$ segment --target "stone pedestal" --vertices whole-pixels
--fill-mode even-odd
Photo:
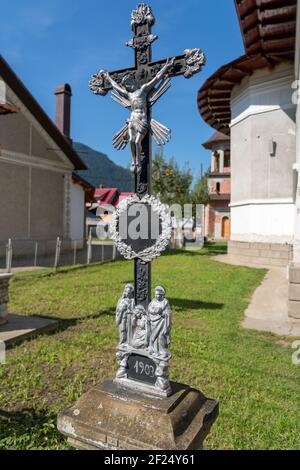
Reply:
[[[300,319],[300,265],[298,264],[291,263],[288,267],[289,294],[288,299],[288,309],[289,317],[293,319]]]
[[[204,441],[218,415],[218,402],[207,398],[200,392],[185,385],[172,383],[173,394],[165,398],[158,398],[151,395],[138,393],[112,381],[106,381],[102,385],[92,389],[84,395],[70,408],[61,413],[58,417],[58,430],[66,435],[71,446],[83,450],[179,450],[194,450],[201,449]]]
[[[7,306],[9,298],[8,294],[9,282],[9,281],[12,276],[12,274],[1,274],[0,272],[0,326],[6,323],[7,323],[7,317],[8,315]]]

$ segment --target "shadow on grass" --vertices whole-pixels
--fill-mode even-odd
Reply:
[[[49,334],[54,334],[59,331],[63,331],[82,322],[86,320],[94,320],[99,318],[103,316],[115,316],[115,310],[116,309],[113,308],[93,314],[78,317],[70,318],[64,318],[55,316],[35,315],[33,316],[40,318],[46,318],[50,320],[56,320],[58,323],[57,328],[53,331],[49,331]]]
[[[222,310],[224,306],[224,304],[220,303],[214,303],[208,302],[196,301],[185,299],[169,298],[170,305],[176,307],[176,309],[181,311],[192,310],[198,310],[202,309],[213,310]]]
[[[179,255],[191,257],[198,256],[205,256],[226,255],[228,248],[226,242],[206,242],[202,249],[196,249],[192,250],[186,249],[181,249],[169,250],[165,252],[162,256],[174,256]]]
[[[10,341],[7,345],[7,349],[11,349],[23,343],[23,342],[32,341],[39,337],[44,336],[52,336],[58,333],[63,332],[72,327],[79,325],[86,320],[92,320],[97,319],[105,315],[111,316],[115,316],[115,309],[110,309],[105,311],[90,315],[72,318],[63,318],[54,316],[40,315],[32,315],[32,317],[57,321],[57,324],[49,329],[38,329],[34,331],[29,335],[17,337]],[[26,320],[26,316],[24,314],[24,321]]]
[[[15,412],[8,412],[0,409],[0,450],[23,450],[53,446],[64,444],[64,437],[56,429],[57,414],[44,410],[38,410],[31,408],[26,408]]]
[[[213,242],[206,242],[205,247],[204,245],[204,250],[206,250],[207,254],[216,255],[220,254],[224,255],[227,254],[228,249],[227,242],[221,242],[217,243]]]

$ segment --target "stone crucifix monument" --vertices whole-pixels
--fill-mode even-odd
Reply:
[[[155,197],[151,196],[151,169],[152,135],[159,145],[167,144],[171,135],[170,129],[152,118],[152,108],[159,99],[171,86],[170,78],[183,75],[187,79],[200,71],[205,62],[205,57],[201,49],[186,49],[182,55],[152,62],[152,44],[158,37],[151,32],[155,21],[151,7],[141,2],[132,13],[131,24],[134,36],[126,45],[135,49],[135,67],[110,73],[104,70],[92,76],[90,88],[94,94],[104,96],[111,90],[114,101],[128,109],[130,115],[124,126],[113,138],[113,145],[120,150],[130,147],[131,157],[131,169],[135,182],[135,194],[121,202],[116,209],[111,226],[112,237],[119,251],[126,259],[134,261],[134,285],[126,284],[116,307],[116,324],[119,329],[119,344],[117,348],[117,359],[119,367],[114,380],[108,380],[98,387],[94,388],[81,397],[75,405],[61,413],[58,418],[58,429],[67,436],[70,444],[79,449],[128,449],[171,450],[200,449],[218,414],[218,402],[208,399],[200,392],[186,385],[170,382],[169,371],[172,313],[165,288],[157,285],[151,299],[151,261],[160,255],[168,246],[171,236],[171,218],[168,208]]]

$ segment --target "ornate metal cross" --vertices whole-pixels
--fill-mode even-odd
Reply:
[[[150,6],[142,3],[132,12],[131,24],[134,35],[133,39],[127,42],[127,46],[133,47],[135,55],[135,66],[127,69],[115,71],[111,73],[102,70],[93,76],[89,85],[94,94],[105,96],[109,91],[113,89],[113,99],[123,106],[131,110],[131,117],[126,124],[114,138],[113,143],[116,148],[120,150],[125,148],[128,143],[131,145],[132,161],[131,169],[135,176],[135,191],[139,198],[151,193],[151,170],[152,148],[152,134],[158,144],[164,144],[169,140],[171,131],[165,126],[154,120],[151,115],[151,109],[154,104],[170,87],[170,78],[183,75],[187,79],[200,71],[205,62],[205,56],[200,49],[185,49],[184,54],[168,59],[152,62],[152,44],[158,37],[152,34],[152,30],[155,20]],[[151,263],[144,263],[139,259],[135,259],[135,302],[147,308],[150,301],[151,281]]]
[[[119,367],[113,381],[107,379],[101,387],[95,387],[74,405],[58,416],[58,429],[69,438],[69,443],[75,448],[110,449],[183,449],[190,450],[202,448],[203,441],[218,414],[218,403],[186,385],[171,382],[169,372],[171,332],[173,314],[164,286],[156,286],[153,298],[150,303],[150,262],[168,246],[172,229],[170,210],[156,197],[150,195],[151,175],[151,134],[161,144],[169,140],[171,130],[151,118],[151,107],[170,86],[170,77],[183,75],[188,78],[201,69],[205,61],[203,53],[198,49],[186,50],[184,55],[153,63],[151,59],[151,45],[157,37],[151,34],[154,18],[149,6],[141,3],[132,14],[132,26],[135,37],[127,44],[135,49],[135,67],[111,73],[102,70],[91,79],[90,87],[94,93],[104,95],[113,88],[113,97],[117,102],[131,111],[130,118],[114,138],[114,145],[120,150],[130,143],[136,193],[120,202],[113,215],[111,225],[112,238],[121,254],[127,259],[135,259],[135,286],[127,283],[117,304],[115,320],[120,333],[116,356]],[[142,215],[136,216],[135,210]]]

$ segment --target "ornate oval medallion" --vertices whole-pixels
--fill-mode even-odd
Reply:
[[[162,204],[157,197],[146,195],[141,199],[136,195],[123,200],[117,207],[112,219],[111,228],[111,237],[120,253],[126,259],[130,260],[138,258],[144,262],[150,262],[161,254],[168,246],[171,238],[172,224],[169,209],[166,205]]]

